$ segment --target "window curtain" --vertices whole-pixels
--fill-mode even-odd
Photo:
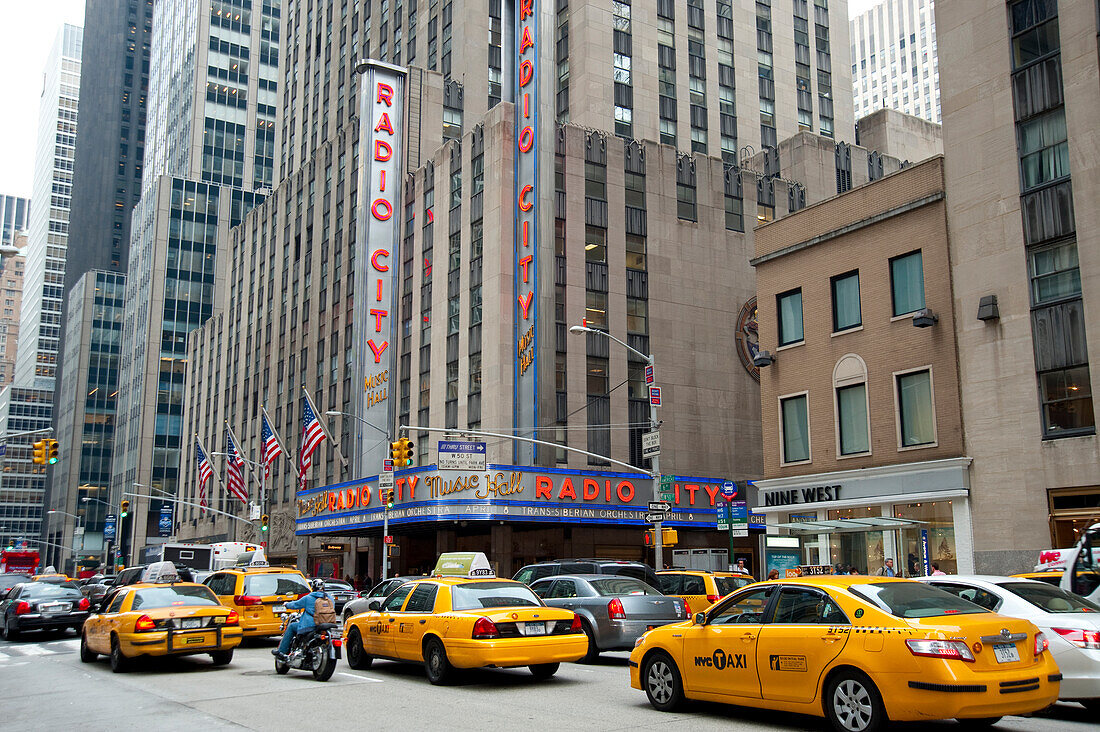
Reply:
[[[779,335],[780,345],[784,345],[801,341],[804,337],[803,330],[802,307],[802,295],[800,291],[781,296],[779,302],[780,331]]]
[[[869,438],[867,428],[867,411],[866,384],[858,384],[837,389],[840,438],[840,451],[842,455],[858,454],[869,451]]]
[[[810,456],[809,449],[807,399],[805,395],[783,400],[782,405],[783,435],[783,456],[784,462],[795,462],[808,460]]]
[[[934,443],[934,424],[929,371],[923,371],[899,376],[898,381],[902,443],[902,447]]]
[[[858,274],[835,280],[834,285],[835,329],[839,331],[860,325],[861,320],[859,284]]]
[[[919,251],[912,254],[901,257],[891,262],[892,271],[893,303],[894,317],[919,310],[924,307],[924,289],[922,263],[922,256]]]

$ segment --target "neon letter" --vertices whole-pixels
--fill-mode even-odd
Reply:
[[[378,198],[373,203],[371,208],[372,214],[375,218],[381,221],[386,221],[392,216],[392,204],[387,200],[383,198]]]
[[[528,266],[531,262],[533,258],[533,255],[528,255],[520,259],[519,263],[522,268],[523,274],[523,282],[526,283],[528,282]]]
[[[376,332],[381,332],[382,324],[382,318],[388,315],[388,312],[384,310],[380,310],[370,309],[370,314],[375,317],[376,321]]]
[[[519,150],[524,153],[529,152],[532,148],[534,135],[533,128],[529,126],[522,128],[519,138],[518,143]]]
[[[386,250],[382,249],[378,249],[371,255],[371,264],[377,271],[384,272],[389,270],[388,264],[380,264],[378,261],[378,257],[387,257],[391,254]]]
[[[531,210],[533,206],[532,202],[525,201],[527,195],[533,191],[533,184],[526,184],[521,190],[519,198],[518,206],[521,211],[527,211]]]
[[[368,344],[374,354],[376,363],[380,363],[382,354],[386,349],[388,345],[388,342],[382,342],[381,347],[376,346],[373,339],[368,340]]]
[[[379,82],[377,89],[377,96],[376,103],[380,102],[384,103],[388,106],[392,106],[394,92],[393,88],[386,84]]]
[[[526,59],[521,62],[519,69],[519,73],[520,87],[525,86],[532,80],[534,71],[532,60]]]
[[[384,131],[389,132],[392,136],[394,132],[387,112],[383,112],[374,130],[375,132]]]
[[[375,140],[375,151],[374,160],[384,162],[390,160],[392,156],[392,148],[385,140]]]
[[[520,296],[517,298],[522,309],[523,318],[528,320],[529,313],[529,309],[533,296],[533,291],[527,293],[526,298]]]

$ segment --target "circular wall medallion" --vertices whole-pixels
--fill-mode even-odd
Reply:
[[[757,315],[757,298],[753,297],[743,305],[737,317],[735,327],[736,350],[743,366],[753,378],[760,381],[759,368],[753,362],[759,350]]]

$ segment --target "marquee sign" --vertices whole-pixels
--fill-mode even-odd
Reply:
[[[538,247],[539,173],[539,77],[538,59],[541,41],[538,22],[538,0],[517,0],[516,5],[515,29],[516,47],[514,76],[515,82],[515,214],[513,288],[514,387],[513,414],[514,426],[536,438],[538,386],[536,356],[538,349],[537,251]],[[513,457],[517,462],[534,463],[534,452],[530,445],[516,442]]]
[[[432,467],[399,472],[395,481],[395,507],[387,512],[390,525],[465,520],[488,520],[643,525],[652,493],[651,477],[643,473],[596,472],[489,465],[485,472],[439,471]],[[298,494],[297,534],[331,534],[346,530],[382,526],[382,507],[377,494],[376,477],[304,491]],[[663,525],[714,529],[723,479],[674,477],[672,507]]]
[[[355,474],[375,473],[380,467],[389,445],[363,421],[387,433],[394,422],[394,400],[390,382],[396,363],[396,276],[401,214],[401,183],[403,176],[404,69],[372,60],[361,65],[359,152],[360,156],[357,240],[362,255],[356,257],[354,335],[356,383],[359,387],[353,406],[356,416],[352,468]]]

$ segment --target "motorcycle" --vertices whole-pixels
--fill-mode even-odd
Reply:
[[[333,632],[338,626],[332,623],[323,623],[317,625],[308,632],[295,635],[286,661],[275,659],[275,672],[283,676],[292,668],[311,671],[317,681],[326,681],[333,675],[340,657],[341,637]],[[284,633],[288,624],[300,617],[301,613],[285,614],[282,621]]]

